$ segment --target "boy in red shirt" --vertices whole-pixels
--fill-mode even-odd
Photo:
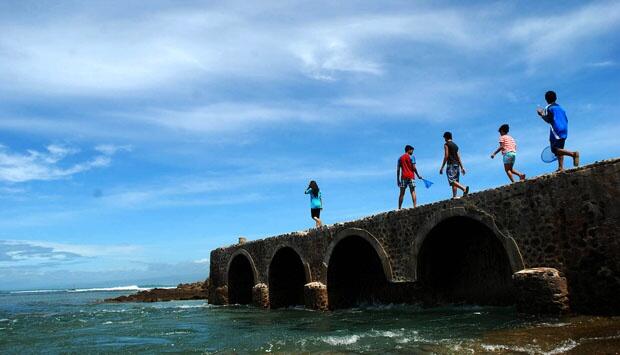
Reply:
[[[414,149],[411,145],[406,145],[404,154],[398,159],[397,168],[397,184],[400,188],[400,192],[398,205],[398,209],[401,209],[406,189],[409,187],[413,202],[413,207],[417,207],[417,201],[415,189],[415,175],[422,179],[417,170],[415,159],[412,154]]]

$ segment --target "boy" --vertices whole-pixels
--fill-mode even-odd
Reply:
[[[558,162],[558,167],[557,171],[560,172],[564,170],[563,164],[564,156],[571,156],[575,167],[579,166],[579,152],[575,151],[569,151],[564,149],[565,141],[567,137],[568,120],[565,111],[556,103],[557,97],[555,91],[547,91],[545,94],[545,99],[548,104],[544,110],[541,108],[537,108],[538,115],[546,122],[550,124],[550,143],[551,151],[557,156]]]
[[[458,146],[452,141],[452,132],[445,132],[443,136],[445,141],[444,148],[444,158],[439,173],[443,175],[443,169],[446,164],[446,173],[449,184],[452,187],[453,199],[457,199],[457,189],[461,189],[463,192],[463,196],[467,196],[469,192],[469,186],[463,186],[459,181],[460,174],[459,173],[459,167],[465,176],[466,172],[462,164]]]
[[[415,175],[417,175],[419,179],[422,179],[417,170],[415,159],[412,154],[414,149],[411,145],[405,145],[405,153],[398,159],[397,166],[397,184],[400,189],[400,192],[398,205],[398,209],[401,209],[406,189],[409,187],[413,203],[413,208],[417,207],[417,201],[415,189]]]
[[[494,159],[495,155],[501,151],[503,156],[503,160],[505,171],[509,178],[511,182],[514,182],[513,174],[519,177],[520,181],[525,179],[525,175],[517,171],[513,168],[516,157],[516,142],[512,137],[508,135],[509,129],[509,124],[503,124],[499,129],[500,137],[499,142],[499,146],[495,152],[491,154],[491,158]]]

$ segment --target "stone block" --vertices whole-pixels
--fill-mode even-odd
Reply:
[[[324,311],[328,310],[328,296],[327,287],[323,284],[319,282],[312,282],[304,285],[304,295],[305,307],[309,309]]]
[[[256,306],[262,308],[269,308],[270,304],[269,297],[269,290],[267,285],[263,283],[260,283],[255,285],[252,289],[252,303]]]
[[[521,313],[541,315],[561,315],[569,312],[569,302],[567,284],[566,278],[561,276],[560,272],[557,269],[544,267],[525,269],[513,274],[517,296],[516,303],[517,311]]]

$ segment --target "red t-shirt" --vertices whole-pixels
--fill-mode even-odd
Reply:
[[[409,154],[405,153],[399,159],[398,164],[401,168],[401,178],[404,179],[409,179],[411,180],[415,179],[415,178],[413,170],[413,165],[411,156]]]

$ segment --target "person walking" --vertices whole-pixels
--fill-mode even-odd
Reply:
[[[516,158],[516,149],[517,147],[514,138],[508,135],[509,129],[509,124],[503,124],[498,130],[500,134],[499,143],[499,147],[491,154],[491,158],[494,159],[495,155],[501,151],[503,158],[504,168],[507,175],[511,182],[514,182],[513,174],[514,175],[518,176],[520,180],[525,180],[525,174],[521,173],[514,169],[514,165]]]
[[[558,166],[557,172],[560,172],[564,170],[564,156],[569,156],[573,158],[573,164],[575,167],[579,166],[579,160],[580,156],[578,151],[569,151],[564,148],[568,132],[568,121],[566,113],[562,107],[556,103],[557,99],[557,94],[553,91],[547,91],[545,94],[545,99],[548,105],[543,109],[539,107],[537,110],[538,115],[546,122],[550,125],[550,147],[552,152],[557,156]]]
[[[315,223],[317,228],[322,227],[322,222],[320,218],[320,214],[322,209],[322,197],[321,192],[318,185],[313,179],[309,184],[304,194],[310,194],[310,200],[311,216]]]
[[[466,171],[462,163],[459,151],[459,147],[452,140],[452,132],[445,132],[443,136],[445,141],[444,148],[444,158],[439,173],[443,175],[443,169],[446,165],[446,174],[449,184],[452,188],[453,199],[457,199],[457,189],[461,189],[463,192],[463,196],[467,196],[469,192],[469,186],[465,186],[460,183],[460,170],[465,176]]]
[[[417,198],[415,188],[415,175],[417,175],[419,179],[422,179],[417,170],[415,157],[413,155],[414,148],[410,145],[405,145],[405,153],[398,159],[396,175],[397,181],[397,185],[400,189],[398,204],[398,209],[401,209],[404,198],[405,190],[409,187],[414,209],[417,205]]]

